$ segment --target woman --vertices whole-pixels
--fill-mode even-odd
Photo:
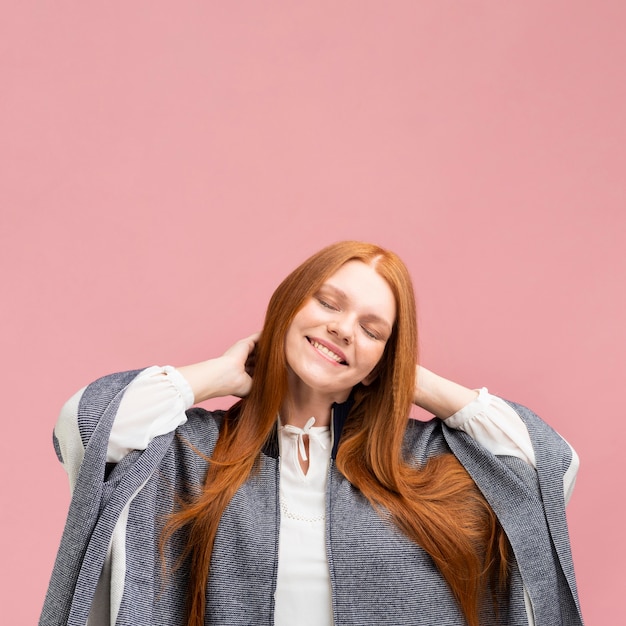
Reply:
[[[564,511],[578,463],[570,446],[526,408],[462,387],[417,366],[415,301],[408,272],[396,255],[371,244],[344,241],[321,250],[288,276],[271,298],[263,331],[237,343],[220,358],[177,369],[166,367],[109,376],[92,383],[66,404],[54,432],[57,453],[69,472],[74,495],[40,624],[251,624],[380,625],[581,624]],[[228,411],[210,413],[190,405],[227,394],[243,398]],[[439,417],[428,423],[407,420],[412,402]]]

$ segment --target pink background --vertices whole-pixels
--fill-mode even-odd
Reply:
[[[51,430],[62,402],[77,389],[103,373],[157,363],[181,364],[217,355],[236,339],[259,328],[269,294],[290,269],[321,246],[346,237],[371,240],[396,250],[409,264],[418,290],[423,363],[442,374],[528,404],[555,426],[578,450],[583,464],[568,516],[586,623],[622,624],[626,552],[623,534],[621,458],[624,454],[625,288],[626,5],[618,0],[583,1],[295,2],[58,2],[25,0],[6,4],[0,27],[2,85],[0,99],[0,263],[4,296],[0,312],[3,398],[0,602],[4,624],[33,624],[40,610],[69,500],[66,479],[51,447]]]

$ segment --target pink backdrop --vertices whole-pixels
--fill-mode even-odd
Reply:
[[[33,624],[40,609],[69,500],[65,476],[52,450],[50,433],[60,406],[71,393],[102,373],[156,363],[180,364],[209,357],[260,326],[266,302],[277,282],[304,257],[326,244],[346,237],[372,240],[397,251],[410,266],[418,290],[423,363],[442,374],[528,404],[555,426],[578,450],[583,465],[568,515],[584,613],[589,624],[621,624],[625,576],[622,507],[614,503],[624,495],[619,458],[624,453],[625,235],[626,58],[625,5],[618,0],[579,1],[305,2],[54,2],[9,2],[0,21],[2,88],[0,100],[1,263],[3,294],[1,313],[3,416],[0,600],[4,624]]]

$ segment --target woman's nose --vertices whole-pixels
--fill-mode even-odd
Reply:
[[[349,344],[352,342],[353,334],[352,325],[349,320],[344,318],[345,319],[336,319],[328,323],[327,327],[330,334],[336,337],[339,341],[343,341],[344,343]]]

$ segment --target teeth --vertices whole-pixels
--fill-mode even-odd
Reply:
[[[325,346],[311,339],[311,344],[318,350],[324,354],[328,356],[334,360],[339,363],[343,362],[342,358],[330,350]]]

